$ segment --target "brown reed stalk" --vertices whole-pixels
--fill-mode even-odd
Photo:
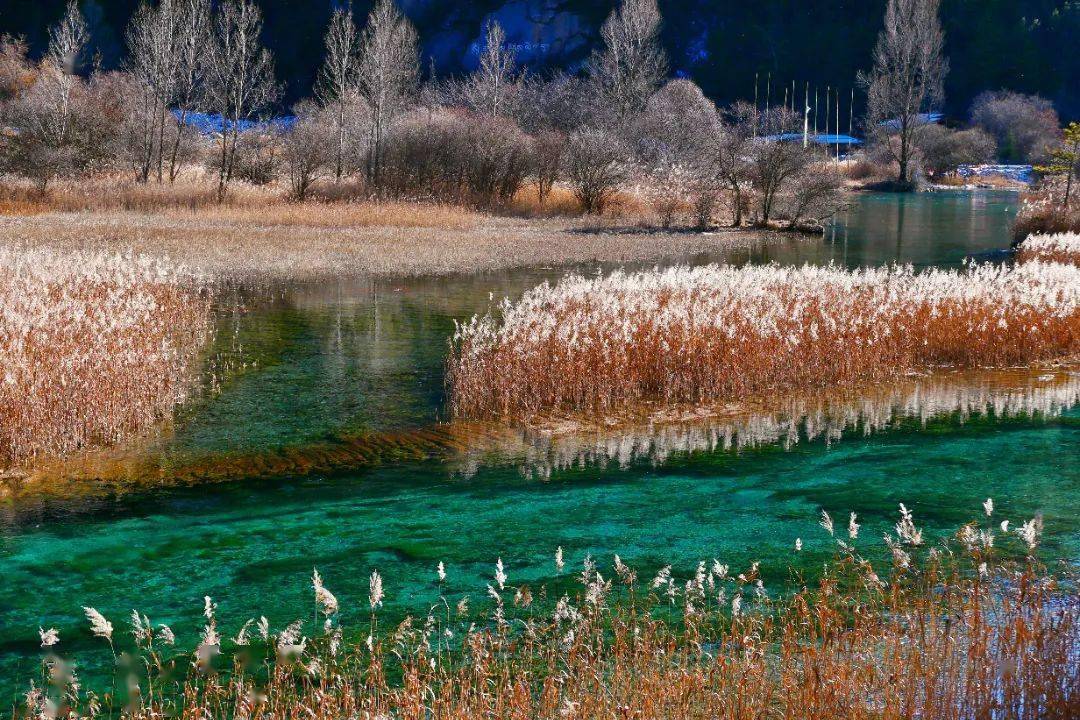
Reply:
[[[491,600],[481,613],[451,613],[453,599],[443,598],[435,608],[366,638],[349,641],[322,587],[325,622],[317,621],[306,639],[300,621],[274,634],[262,620],[258,632],[226,640],[217,635],[213,603],[207,603],[207,627],[190,672],[170,675],[161,668],[188,666],[191,651],[171,649],[171,634],[145,620],[122,649],[128,659],[127,695],[95,696],[55,671],[63,662],[53,653],[45,661],[46,685],[32,689],[16,716],[35,715],[60,697],[67,711],[93,715],[93,704],[125,707],[130,718],[258,718],[268,720],[366,718],[438,719],[513,718],[853,718],[1033,719],[1074,717],[1080,700],[1080,603],[1070,579],[1051,576],[1032,556],[1017,560],[1037,542],[1036,530],[1021,543],[971,524],[950,541],[927,551],[911,533],[891,541],[894,562],[883,578],[855,548],[855,538],[837,539],[837,550],[813,584],[798,577],[787,590],[764,590],[756,565],[737,574],[702,563],[686,582],[674,580],[666,568],[649,584],[618,559],[608,580],[587,557],[578,590],[552,592],[544,608],[526,585],[487,589]],[[60,641],[41,631],[51,654]],[[540,587],[535,596],[548,597],[548,587]],[[156,678],[156,693],[144,692]]]
[[[690,404],[746,399],[774,393],[887,380],[937,367],[1002,367],[1064,357],[1080,351],[1080,269],[1057,264],[1028,263],[1017,267],[972,266],[962,271],[913,272],[909,267],[849,271],[833,268],[803,268],[710,266],[614,275],[591,279],[572,276],[553,288],[545,284],[459,327],[452,340],[446,373],[454,416],[528,423],[550,416],[618,414],[643,403]]]

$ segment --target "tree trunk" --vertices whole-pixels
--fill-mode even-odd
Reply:
[[[175,182],[178,172],[177,162],[178,152],[186,122],[187,114],[187,110],[183,109],[179,118],[176,136],[170,154],[170,163],[169,176],[170,184]]]
[[[336,182],[340,184],[343,174],[344,133],[344,102],[339,98],[338,127],[338,145],[336,161]]]

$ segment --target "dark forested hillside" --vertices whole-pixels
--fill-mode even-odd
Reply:
[[[691,74],[707,93],[720,102],[753,95],[754,72],[772,75],[780,96],[793,79],[801,87],[806,82],[850,88],[856,69],[867,67],[886,0],[660,0],[665,19],[664,38],[675,72]],[[1080,0],[943,0],[942,12],[952,70],[947,81],[948,111],[955,116],[964,113],[973,96],[982,90],[1004,88],[1041,93],[1054,100],[1065,117],[1080,117]],[[496,16],[507,29],[510,41],[518,46],[520,57],[534,67],[561,66],[573,69],[587,55],[596,40],[598,26],[614,4],[609,0],[401,0],[400,5],[419,27],[426,58],[432,58],[440,74],[469,69],[475,61],[472,49],[486,17]],[[321,58],[322,35],[332,8],[342,0],[261,0],[266,16],[266,39],[276,55],[279,78],[286,84],[288,100],[306,94]],[[138,0],[82,0],[81,5],[93,29],[93,45],[105,67],[113,67],[123,59],[123,29]],[[46,27],[60,16],[64,0],[0,0],[0,31],[25,35],[38,51],[46,41]],[[369,0],[354,0],[357,15],[367,14]]]

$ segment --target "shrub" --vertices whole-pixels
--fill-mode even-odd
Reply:
[[[333,129],[318,112],[316,108],[309,104],[301,104],[295,111],[296,119],[292,126],[284,131],[282,137],[284,164],[286,168],[291,199],[301,201],[306,199],[316,178],[336,157],[336,143]]]
[[[518,192],[532,168],[531,139],[509,120],[448,111],[429,112],[419,111],[396,123],[385,140],[381,191],[396,197],[419,197],[489,206],[506,203]]]
[[[996,143],[993,137],[980,129],[954,130],[935,123],[920,127],[915,136],[917,146],[920,152],[923,168],[934,178],[955,170],[960,164],[978,164],[992,161],[996,154]]]
[[[974,100],[970,112],[972,124],[989,134],[995,139],[1000,156],[1006,162],[1032,163],[1041,160],[1058,137],[1060,121],[1052,103],[1048,100],[1036,95],[1026,95],[1009,91],[983,92]]]

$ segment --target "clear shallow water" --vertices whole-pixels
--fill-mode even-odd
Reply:
[[[860,512],[868,544],[894,522],[896,503],[906,502],[933,538],[976,516],[982,498],[993,496],[1002,516],[1017,521],[1043,511],[1050,555],[1075,560],[1080,550],[1080,416],[1075,409],[1055,418],[908,423],[866,439],[854,433],[839,443],[803,442],[788,450],[772,445],[741,451],[676,452],[664,462],[555,470],[547,481],[526,479],[512,462],[483,465],[466,479],[446,462],[432,461],[361,468],[327,477],[259,479],[210,487],[10,509],[0,527],[0,697],[22,690],[38,665],[37,626],[60,627],[65,654],[95,646],[80,617],[80,605],[95,605],[120,626],[136,605],[156,622],[174,623],[184,645],[194,643],[203,594],[217,599],[224,627],[232,631],[249,616],[266,614],[276,627],[310,614],[310,572],[316,565],[345,607],[345,620],[362,620],[368,574],[376,567],[386,578],[389,613],[421,612],[435,599],[434,566],[447,562],[451,593],[469,592],[478,603],[498,557],[505,559],[512,583],[551,581],[553,548],[564,546],[570,568],[589,552],[609,563],[612,552],[648,569],[669,561],[688,574],[696,560],[716,556],[736,567],[761,559],[769,580],[784,580],[795,536],[807,546],[796,562],[816,566],[829,550],[815,519],[822,506],[835,513]],[[216,351],[251,364],[210,397],[186,407],[161,452],[179,457],[223,456],[310,445],[336,435],[428,426],[439,418],[443,402],[442,364],[453,322],[485,309],[492,297],[511,296],[565,271],[551,268],[477,276],[297,286],[243,298],[242,312],[224,301]],[[719,258],[737,262],[958,265],[965,257],[1008,247],[1014,195],[946,193],[916,196],[868,196],[823,240],[783,240]]]

